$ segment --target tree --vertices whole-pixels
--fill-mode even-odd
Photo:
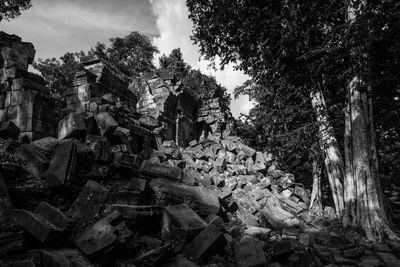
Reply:
[[[102,43],[98,43],[90,53],[95,54],[116,68],[121,76],[128,81],[131,81],[139,76],[143,73],[155,70],[155,68],[153,64],[154,54],[158,53],[158,49],[154,46],[152,44],[149,37],[136,31],[135,31],[124,37],[116,37],[110,39],[110,47],[108,47]]]
[[[189,73],[191,69],[189,65],[185,62],[184,62],[182,53],[179,47],[171,51],[170,55],[166,56],[164,53],[159,59],[160,69],[163,70],[167,70],[172,72],[176,75],[178,79],[182,79],[184,77],[188,76]]]
[[[252,1],[248,0],[240,1],[204,1],[187,0],[190,16],[194,24],[193,38],[196,43],[200,45],[200,50],[207,58],[212,59],[216,56],[222,57],[222,65],[230,62],[237,63],[237,67],[247,73],[257,82],[264,85],[264,80],[272,80],[278,75],[284,76],[290,84],[296,88],[306,88],[311,98],[315,96],[322,96],[331,85],[335,86],[333,80],[337,83],[335,72],[342,63],[336,55],[342,53],[338,36],[341,28],[336,26],[344,24],[344,13],[341,9],[341,1],[332,1],[328,4],[322,1]],[[318,107],[316,116],[327,125],[319,128],[324,131],[319,134],[321,146],[325,159],[325,167],[329,175],[332,193],[334,197],[337,216],[341,216],[344,207],[342,184],[344,171],[339,149],[336,139],[328,129],[332,128],[327,117],[325,101],[315,102],[321,98],[311,99]]]
[[[4,0],[0,2],[0,23],[3,19],[8,20],[13,19],[17,17],[22,13],[20,12],[26,10],[32,7],[31,0]]]
[[[57,110],[63,108],[65,103],[63,96],[65,91],[68,87],[70,82],[74,77],[77,71],[83,68],[77,59],[76,54],[66,52],[59,60],[55,58],[49,58],[44,60],[39,58],[38,61],[33,62],[33,67],[41,73],[47,83],[48,92],[51,96],[55,98]]]
[[[295,88],[308,87],[319,127],[319,143],[325,159],[325,168],[333,180],[331,187],[335,200],[337,216],[342,216],[344,206],[346,211],[344,222],[363,229],[369,239],[396,238],[390,228],[385,210],[380,186],[372,107],[373,77],[383,72],[381,68],[374,63],[371,54],[374,48],[372,44],[380,43],[385,33],[399,29],[395,22],[399,20],[399,5],[394,1],[347,1],[348,7],[344,1],[297,0],[281,1],[252,1],[248,0],[226,1],[205,1],[187,0],[190,16],[194,24],[193,39],[200,47],[201,52],[211,58],[219,55],[222,59],[222,63],[236,62],[240,68],[259,82],[267,77],[271,81],[277,74],[284,75]],[[333,134],[332,124],[327,115],[330,107],[324,103],[340,102],[342,107],[347,102],[345,135],[346,159],[344,164],[340,156],[339,143]],[[343,200],[343,191],[340,185],[345,174],[345,204]],[[395,51],[388,54],[396,55]],[[324,95],[328,95],[326,102]]]

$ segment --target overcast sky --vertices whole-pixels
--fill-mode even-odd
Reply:
[[[180,47],[185,61],[190,64],[193,68],[198,69],[205,73],[214,75],[219,82],[231,92],[237,85],[241,85],[247,78],[243,73],[233,70],[232,66],[226,67],[224,71],[213,71],[207,68],[208,62],[200,59],[198,49],[189,38],[192,30],[192,24],[188,17],[188,12],[184,0],[32,0],[33,4],[32,8],[22,13],[20,17],[9,22],[5,21],[0,22],[0,30],[18,35],[25,41],[32,42],[36,49],[36,58],[60,57],[66,52],[73,52],[82,50],[86,51],[92,47],[98,42],[108,43],[109,38],[118,36],[122,37],[133,31],[137,31],[150,35],[161,53],[169,54],[173,48]],[[247,113],[252,106],[247,97],[241,97],[240,99],[231,103],[232,114],[236,117],[241,113]]]

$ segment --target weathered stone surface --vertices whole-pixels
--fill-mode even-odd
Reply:
[[[0,123],[0,138],[6,139],[9,138],[16,140],[18,139],[21,131],[18,126],[17,127],[13,121],[4,121]]]
[[[208,215],[212,213],[216,214],[220,210],[220,206],[217,194],[213,191],[208,189],[195,186],[190,186],[183,184],[171,181],[164,179],[155,179],[150,182],[151,189],[155,192],[157,198],[162,199],[169,199],[171,203],[176,202],[181,203],[185,201],[190,201],[190,207],[194,209],[199,215]]]
[[[72,112],[65,117],[61,120],[59,121],[58,126],[58,139],[73,138],[80,139],[84,139],[86,135],[87,131],[86,126],[84,115],[85,114],[81,113]]]
[[[97,114],[95,118],[100,130],[101,135],[104,136],[108,136],[112,134],[118,126],[118,124],[115,120],[110,114],[106,112],[102,112],[102,113]]]
[[[153,164],[145,160],[140,167],[140,171],[141,173],[155,177],[166,178],[173,180],[180,181],[182,181],[183,174],[182,169],[181,169],[177,167],[166,167],[161,165]]]
[[[59,267],[65,267],[69,266],[80,267],[95,267],[89,260],[85,258],[79,250],[75,249],[64,248],[62,249],[43,249],[33,250],[29,252],[29,256],[34,259],[34,261],[38,266]]]
[[[266,220],[275,228],[284,228],[288,227],[289,228],[295,226],[299,224],[299,220],[294,216],[290,213],[281,208],[281,206],[278,199],[274,196],[270,196],[267,198],[267,202],[262,212]]]
[[[109,190],[105,187],[90,179],[83,188],[77,199],[75,201],[71,208],[70,213],[77,218],[82,221],[87,221],[95,217],[98,213],[100,209],[101,204],[104,202],[107,197]]]
[[[100,136],[92,135],[88,135],[87,138],[87,144],[92,150],[94,154],[94,160],[97,162],[110,162],[112,157],[110,143],[107,139],[108,138]]]
[[[163,214],[163,222],[162,231],[163,235],[167,236],[180,237],[187,240],[191,239],[207,226],[207,223],[198,215],[186,204],[181,204],[179,205],[172,205],[165,207]]]
[[[42,176],[46,179],[49,184],[49,186],[54,187],[64,185],[68,185],[71,180],[75,170],[77,157],[77,147],[76,143],[72,140],[68,140],[68,141],[58,145],[57,146],[52,155],[49,168]]]
[[[235,260],[237,266],[250,267],[259,267],[264,266],[268,263],[261,245],[257,239],[250,236],[245,236],[239,242],[235,249]]]
[[[49,167],[49,160],[40,152],[36,149],[34,145],[28,144],[21,144],[16,150],[14,154],[14,155],[23,160],[27,162],[27,169],[30,173],[36,177],[40,177],[45,170]]]
[[[168,243],[160,247],[146,252],[143,254],[137,257],[133,260],[133,263],[137,266],[156,266],[163,261],[164,258],[169,254],[172,249],[172,244]]]
[[[39,203],[39,204],[34,211],[36,214],[40,215],[44,218],[50,222],[56,227],[62,231],[66,230],[68,226],[68,219],[66,215],[62,212],[56,208],[46,202],[43,201]]]
[[[14,210],[13,215],[14,221],[37,239],[43,243],[47,244],[51,246],[56,246],[64,242],[64,237],[61,229],[56,226],[42,216],[38,214],[24,210]]]
[[[269,237],[271,230],[271,229],[261,227],[253,226],[247,226],[247,227],[244,232],[245,235],[248,235],[256,238],[265,239]]]
[[[162,263],[161,267],[198,267],[200,266],[191,261],[186,258],[180,254],[179,254],[175,256],[166,260]]]
[[[115,244],[119,242],[119,233],[117,223],[121,215],[119,212],[115,211],[94,224],[90,226],[82,233],[76,238],[75,242],[78,248],[84,253],[89,256],[104,250],[110,251]]]
[[[202,231],[188,244],[184,248],[182,252],[190,258],[196,261],[203,257],[209,257],[213,254],[223,249],[227,244],[226,240],[224,236],[216,226],[211,224]]]
[[[46,152],[46,154],[50,154],[51,155],[56,146],[58,142],[58,141],[56,138],[52,137],[48,136],[50,137],[45,137],[34,141],[30,144],[33,145],[41,150]]]

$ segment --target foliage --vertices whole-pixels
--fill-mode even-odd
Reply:
[[[39,59],[33,63],[33,67],[41,73],[47,83],[47,87],[49,90],[49,94],[55,98],[58,109],[63,107],[65,103],[64,102],[63,95],[64,91],[68,88],[70,82],[73,78],[78,70],[82,69],[82,67],[78,61],[75,55],[71,53],[65,53],[59,60],[55,58]]]
[[[153,64],[154,54],[158,52],[157,48],[153,46],[148,36],[135,31],[124,37],[116,37],[110,39],[110,47],[108,47],[103,43],[98,43],[90,53],[96,55],[116,68],[121,76],[130,81],[138,77],[143,73],[156,69]]]
[[[21,15],[21,11],[23,11],[28,9],[33,6],[32,5],[31,0],[2,0],[0,3],[0,21],[4,20],[2,19],[8,20],[13,19]]]
[[[166,56],[165,54],[161,56],[159,60],[160,66],[160,70],[166,70],[171,72],[175,74],[179,80],[181,79],[186,91],[199,101],[209,98],[216,97],[220,97],[225,98],[226,102],[229,102],[230,99],[226,92],[226,88],[217,83],[217,82],[214,76],[204,74],[199,70],[192,69],[183,59],[182,54],[179,48],[177,48],[171,51],[170,55]]]

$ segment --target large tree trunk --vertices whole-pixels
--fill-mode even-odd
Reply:
[[[321,215],[322,213],[322,208],[321,187],[321,178],[322,170],[320,162],[318,157],[314,157],[313,160],[312,164],[313,178],[313,183],[310,203],[309,210],[317,215]]]
[[[338,147],[337,141],[333,134],[333,129],[328,118],[325,102],[322,91],[318,90],[310,93],[312,105],[316,113],[317,121],[319,128],[319,140],[320,148],[323,153],[325,166],[334,202],[336,214],[339,218],[342,216],[344,208],[343,185],[342,183],[344,175],[344,166],[340,151]]]
[[[397,238],[396,234],[391,230],[389,221],[386,216],[377,168],[376,158],[374,154],[375,146],[371,117],[371,106],[367,92],[368,87],[360,76],[355,76],[349,85],[348,100],[346,110],[345,139],[346,172],[345,183],[345,214],[343,218],[344,225],[362,228],[369,240],[376,241],[382,241],[384,238],[393,239]]]
[[[345,187],[345,211],[342,223],[346,226],[358,227],[363,229],[368,239],[372,241],[381,241],[386,238],[391,239],[398,239],[397,235],[392,231],[388,220],[383,201],[383,195],[380,186],[375,138],[372,115],[372,99],[370,83],[366,77],[370,77],[369,60],[369,56],[366,48],[359,45],[363,42],[352,39],[353,35],[350,32],[349,37],[350,51],[353,77],[349,81],[347,91],[347,98],[345,120],[345,150],[346,164]],[[362,29],[368,32],[367,7],[367,1],[349,0],[347,3],[347,22],[350,30],[355,22],[362,26],[357,29]]]

